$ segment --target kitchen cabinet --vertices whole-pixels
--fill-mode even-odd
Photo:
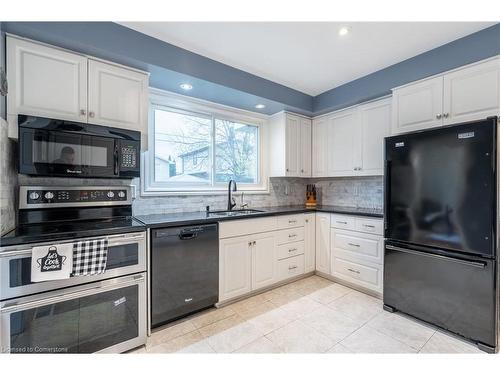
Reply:
[[[321,117],[313,120],[312,123],[312,177],[328,177],[327,164],[328,140],[327,136],[328,132],[328,121],[327,117]]]
[[[17,139],[17,115],[21,114],[103,125],[141,131],[143,140],[147,139],[147,123],[148,73],[99,60],[77,53],[15,37],[7,36],[7,73],[9,84],[9,91],[7,99],[7,113],[10,127],[8,135]]]
[[[87,96],[87,58],[81,55],[35,43],[25,40],[7,36],[6,40],[7,64],[7,77],[9,84],[9,91],[7,99],[7,110],[10,124],[17,124],[17,114],[21,114],[55,118],[73,121],[86,122]],[[10,129],[9,136],[17,138],[17,127]]]
[[[145,74],[120,67],[99,61],[89,59],[88,71],[89,75],[88,98],[88,122],[101,125],[145,131],[144,124],[147,124],[147,102],[148,80]]]
[[[274,234],[271,232],[256,237],[251,240],[252,256],[252,291],[275,283],[277,280],[277,276],[276,247]]]
[[[219,301],[234,298],[249,292],[252,290],[252,240],[246,236],[220,240],[219,249]]]
[[[316,235],[316,213],[309,213],[304,215],[305,222],[304,231],[304,273],[312,272],[315,270],[315,266],[316,260],[315,261]]]
[[[396,134],[485,118],[500,113],[500,58],[495,58],[465,66],[428,79],[423,80],[393,89],[392,114],[392,133]]]
[[[330,274],[330,214],[317,212],[316,215],[316,252],[315,256],[316,260],[316,270],[325,274]]]
[[[322,177],[361,176],[376,175],[383,175],[384,145],[384,138],[390,134],[391,110],[391,100],[386,98],[360,105],[315,119],[313,123],[313,177]]]
[[[292,177],[311,177],[311,144],[312,140],[311,127],[311,120],[302,116],[285,112],[281,112],[272,116],[269,123],[270,127],[270,158],[271,164],[270,173],[271,177],[281,177],[285,176]]]

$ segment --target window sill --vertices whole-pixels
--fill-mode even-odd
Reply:
[[[196,195],[227,195],[227,189],[207,190],[190,190],[186,191],[178,190],[169,190],[151,189],[146,190],[141,190],[141,197],[148,197],[175,196]],[[270,194],[269,188],[255,189],[257,188],[250,189],[238,188],[237,192],[233,192],[233,194],[237,195],[242,192],[246,195]]]

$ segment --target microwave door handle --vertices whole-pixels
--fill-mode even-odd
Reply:
[[[118,175],[119,173],[118,168],[119,170],[119,163],[118,156],[119,158],[118,151],[118,144],[119,143],[115,142],[114,155],[114,175]]]

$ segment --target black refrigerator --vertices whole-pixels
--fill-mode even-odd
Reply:
[[[485,120],[465,123],[385,138],[385,207],[384,212],[385,232],[384,287],[384,310],[393,311],[397,310],[433,324],[473,341],[484,351],[495,352],[498,345],[498,295],[496,235],[497,225],[497,206],[496,147],[497,117],[491,117]]]

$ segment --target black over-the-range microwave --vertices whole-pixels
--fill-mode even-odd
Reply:
[[[100,178],[132,178],[140,176],[140,154],[141,132],[105,126],[23,115],[18,115],[19,135],[19,173],[40,176]]]

